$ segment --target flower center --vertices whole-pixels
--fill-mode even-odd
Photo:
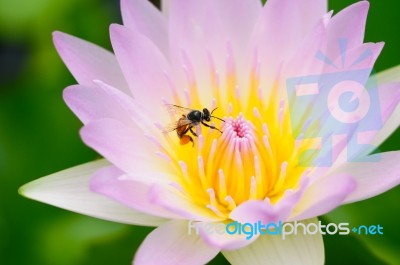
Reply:
[[[219,108],[213,115],[223,118],[225,122],[214,119],[209,123],[223,132],[201,125],[197,126],[196,130],[198,137],[193,136],[195,147],[190,144],[180,145],[178,137],[174,135],[166,136],[170,145],[166,151],[174,165],[180,192],[189,197],[195,203],[213,212],[218,216],[228,219],[231,211],[243,202],[250,200],[263,200],[267,199],[274,204],[284,196],[286,190],[298,188],[300,179],[307,168],[300,166],[299,161],[300,148],[293,135],[287,105],[287,99],[275,100],[281,96],[277,94],[279,84],[271,88],[267,98],[260,92],[257,65],[255,62],[248,89],[249,93],[248,104],[241,101],[234,73],[234,66],[227,67],[226,94],[220,93],[218,79],[212,70],[212,79],[214,83],[215,91],[214,98],[210,109]],[[193,82],[194,78],[190,78],[187,103],[190,108],[199,109],[206,107],[199,99],[197,85]],[[183,101],[177,97],[175,104],[179,104]],[[244,109],[243,105],[251,105]]]
[[[248,123],[244,118],[242,114],[236,119],[230,118],[226,120],[226,126],[224,126],[224,131],[227,131],[227,133],[233,135],[231,136],[235,138],[236,141],[238,138],[245,138],[250,139],[253,135],[253,133]]]
[[[175,143],[173,156],[178,165],[180,178],[178,182],[180,189],[196,203],[202,205],[220,217],[228,218],[230,211],[245,201],[254,199],[261,200],[268,199],[273,203],[280,199],[287,189],[296,189],[304,168],[298,167],[295,141],[289,132],[284,131],[283,122],[272,123],[271,128],[264,122],[256,107],[250,112],[245,114],[241,113],[235,116],[224,117],[225,122],[217,121],[216,127],[221,129],[222,133],[216,130],[200,125],[197,129],[198,137],[193,136],[195,143],[193,148],[191,144],[179,145],[177,136],[170,137]]]

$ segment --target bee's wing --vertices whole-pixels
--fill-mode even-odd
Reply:
[[[187,108],[172,104],[164,104],[165,107],[170,114],[177,115],[184,115],[186,116],[189,112],[193,111],[193,109]]]
[[[173,131],[181,127],[183,127],[192,124],[193,122],[187,119],[181,118],[180,120],[173,122],[165,126],[162,131],[164,133],[168,133]]]

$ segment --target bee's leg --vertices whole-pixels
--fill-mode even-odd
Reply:
[[[193,127],[189,127],[190,132],[196,137],[198,137],[198,135],[193,131]]]
[[[181,134],[181,135],[185,135],[191,128],[190,126],[184,130]]]
[[[223,133],[223,132],[214,126],[208,124],[202,121],[201,123],[205,126],[210,128],[213,129],[217,130],[222,133]]]

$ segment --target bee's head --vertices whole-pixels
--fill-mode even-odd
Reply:
[[[203,116],[204,120],[206,120],[208,122],[212,121],[211,120],[211,115],[208,109],[206,108],[204,108],[203,110],[204,118]]]

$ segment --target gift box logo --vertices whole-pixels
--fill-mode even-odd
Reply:
[[[291,119],[292,132],[297,141],[314,141],[313,147],[308,150],[303,150],[299,163],[304,166],[317,166],[321,167],[330,166],[337,159],[345,159],[349,162],[372,162],[371,158],[366,156],[377,148],[369,143],[382,126],[377,81],[370,76],[374,69],[368,65],[375,60],[372,60],[373,52],[367,47],[360,50],[346,51],[346,40],[339,39],[340,56],[335,62],[322,52],[317,52],[316,59],[322,62],[322,74],[295,77],[287,80],[287,88],[289,100],[289,108]],[[380,158],[375,156],[375,160]]]

